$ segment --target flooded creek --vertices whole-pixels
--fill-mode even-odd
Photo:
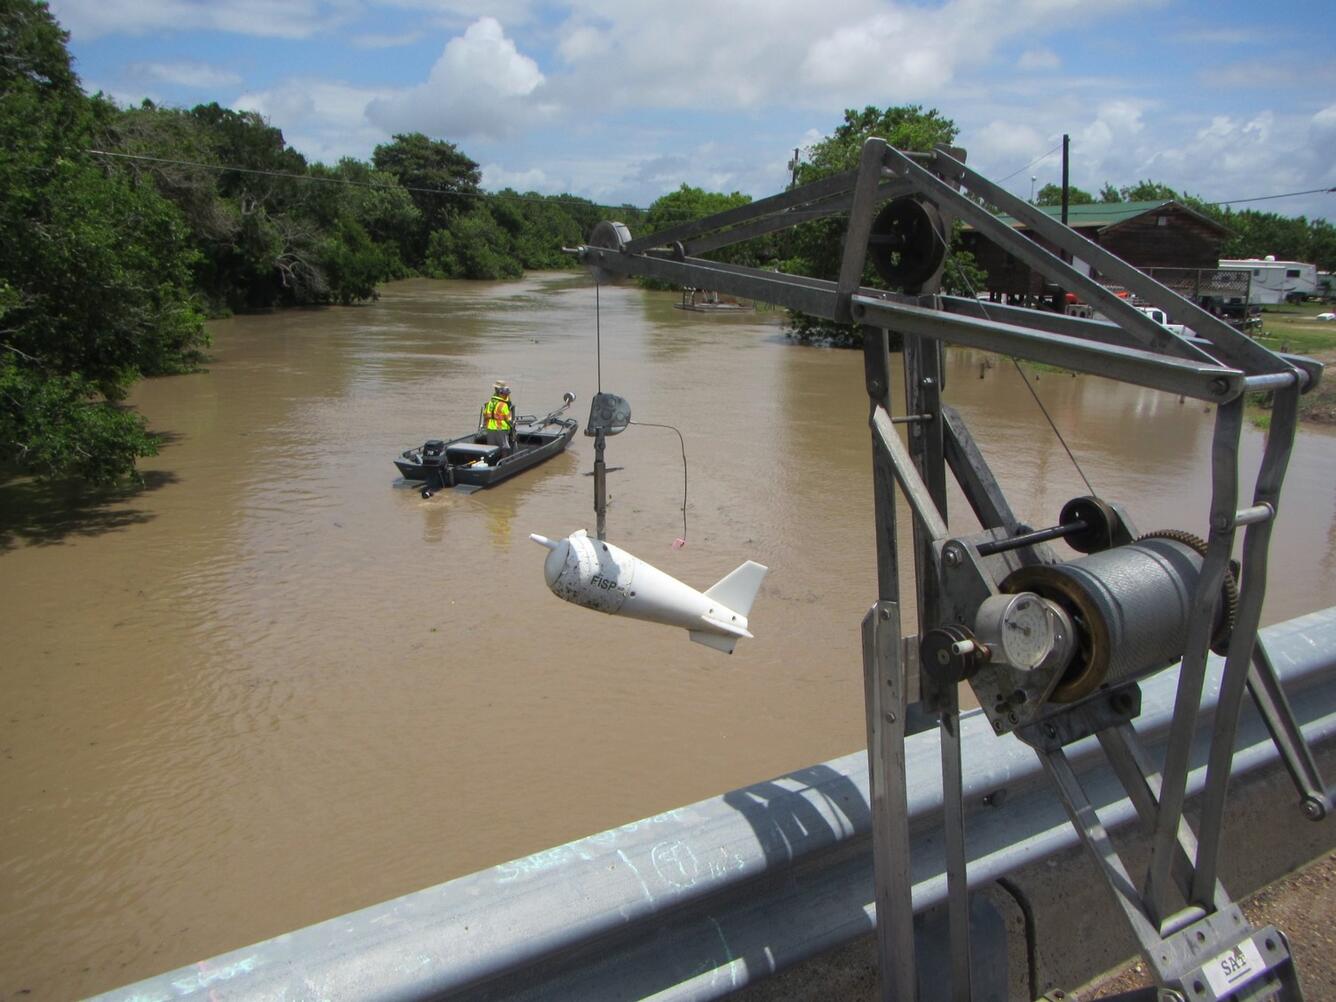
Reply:
[[[571,389],[582,426],[596,385],[593,287],[581,276],[538,275],[507,284],[401,281],[368,306],[241,317],[213,323],[214,356],[206,372],[142,382],[130,400],[167,439],[159,456],[142,464],[148,489],[98,506],[0,484],[0,689],[5,716],[0,751],[0,998],[66,998],[102,990],[864,746],[859,620],[876,595],[870,448],[861,353],[796,346],[782,338],[779,312],[702,315],[673,309],[677,295],[606,286],[601,293],[602,388],[629,398],[635,420],[679,427],[687,454],[687,545],[681,550],[683,471],[675,434],[639,425],[610,440],[608,538],[699,589],[751,558],[770,566],[745,639],[731,658],[687,641],[684,632],[580,611],[548,593],[532,531],[555,537],[592,524],[592,441],[579,434],[565,454],[488,491],[421,498],[390,463],[403,448],[469,431],[495,377],[510,380],[519,412],[545,414]],[[946,400],[961,410],[1019,515],[1033,525],[1051,525],[1064,501],[1087,491],[1020,380],[1029,378],[1100,494],[1126,504],[1141,531],[1179,527],[1204,535],[1212,416],[1201,404],[1100,379],[1027,371],[965,351],[950,353]],[[1305,428],[1294,452],[1271,556],[1265,624],[1336,603],[1336,434]],[[1242,462],[1255,471],[1263,436],[1247,428]],[[970,531],[962,498],[951,498],[953,529]]]

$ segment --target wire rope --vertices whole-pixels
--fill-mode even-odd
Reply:
[[[1088,489],[1092,497],[1099,497],[1099,493],[1088,478],[1067,442],[1027,377],[1018,360],[1014,357],[1008,356],[1030,394]],[[957,275],[980,307],[986,319],[995,320],[989,314],[986,303],[978,299],[977,292],[966,274],[953,259],[949,259],[956,271]]]

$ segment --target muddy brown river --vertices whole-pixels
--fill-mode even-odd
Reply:
[[[579,435],[565,455],[487,492],[421,498],[390,465],[400,449],[469,430],[494,378],[508,377],[520,412],[546,413],[571,389],[582,424],[596,384],[594,290],[583,277],[544,275],[505,285],[403,281],[366,307],[285,312],[216,322],[209,371],[141,383],[131,401],[168,440],[139,493],[102,503],[13,483],[0,487],[0,706],[0,999],[67,998],[104,990],[627,821],[864,747],[859,621],[875,595],[869,438],[860,353],[795,346],[781,336],[778,312],[706,315],[675,310],[676,296],[623,287],[601,290],[602,386],[631,400],[635,419],[680,427],[688,459],[688,544],[681,550],[683,477],[678,439],[668,430],[636,426],[609,441],[609,539],[701,588],[751,557],[772,568],[751,615],[755,635],[728,658],[671,629],[599,616],[556,600],[542,582],[543,551],[526,537],[592,527],[592,441]],[[1034,384],[1100,494],[1126,502],[1141,530],[1178,527],[1204,534],[1211,415],[1199,404],[1110,382],[1043,372]],[[1009,363],[952,352],[946,397],[964,413],[1021,517],[1046,526],[1084,486]],[[1336,435],[1305,429],[1297,445],[1272,551],[1266,622],[1336,604]],[[1262,435],[1247,430],[1243,462],[1255,469]]]

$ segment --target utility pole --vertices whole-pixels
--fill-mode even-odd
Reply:
[[[1062,141],[1062,182],[1061,205],[1061,221],[1064,225],[1068,225],[1069,191],[1069,134],[1063,134]]]

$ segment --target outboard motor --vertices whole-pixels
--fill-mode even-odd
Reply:
[[[428,440],[422,448],[421,455],[424,463],[429,461],[438,462],[442,459],[445,451],[445,442],[442,440]]]

